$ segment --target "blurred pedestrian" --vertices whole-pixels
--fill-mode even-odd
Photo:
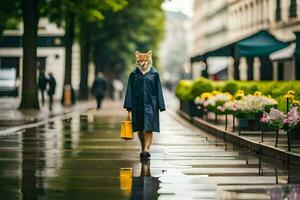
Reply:
[[[113,80],[114,94],[114,98],[115,100],[119,100],[122,99],[123,88],[123,84],[121,80],[117,79],[115,79]]]
[[[159,111],[165,111],[165,106],[159,74],[156,69],[152,65],[152,51],[145,53],[141,53],[137,51],[136,54],[136,61],[137,67],[131,73],[129,77],[128,82],[125,98],[124,105],[128,112],[132,112],[132,119],[133,131],[138,133],[141,145],[141,151],[140,155],[141,159],[146,159],[150,157],[150,147],[152,142],[152,138],[153,132],[160,132],[159,119]]]
[[[49,104],[49,110],[52,111],[53,101],[53,97],[55,93],[56,85],[56,81],[52,73],[49,73],[48,84],[48,88]]]
[[[97,102],[97,109],[100,109],[101,107],[102,101],[105,96],[107,88],[107,80],[104,76],[102,72],[98,72],[97,76],[94,81],[92,87],[92,93],[95,97]]]
[[[43,106],[45,102],[45,93],[44,95],[47,85],[47,80],[44,70],[40,70],[38,80],[38,85],[42,98],[42,102]]]

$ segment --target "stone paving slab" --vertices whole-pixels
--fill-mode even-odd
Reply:
[[[269,191],[273,188],[288,184],[290,181],[297,182],[298,175],[283,166],[276,166],[247,152],[236,149],[233,145],[196,128],[179,117],[171,109],[161,114],[161,133],[155,134],[151,151],[152,156],[149,162],[139,162],[140,147],[138,139],[135,135],[134,140],[126,142],[119,138],[120,122],[126,118],[126,112],[121,110],[121,102],[105,102],[103,109],[99,111],[95,110],[71,114],[72,120],[68,122],[60,118],[25,130],[21,133],[0,137],[0,195],[8,199],[20,199],[22,195],[27,195],[35,199],[94,199],[125,200],[137,195],[144,195],[144,199],[227,199],[270,199]],[[126,177],[126,170],[131,174]]]

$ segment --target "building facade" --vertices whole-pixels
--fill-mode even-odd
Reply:
[[[192,54],[195,55],[201,54],[224,45],[229,39],[228,30],[229,26],[228,21],[228,5],[227,0],[194,0],[194,15],[192,24],[193,40],[193,45],[194,43]],[[200,74],[196,72],[206,68],[206,64],[202,62],[197,62],[192,64],[194,79]],[[209,70],[208,72],[210,77],[215,77],[216,74],[223,70],[221,67],[219,70]],[[210,58],[210,63],[213,65],[222,62],[220,59],[214,60],[214,58]],[[227,76],[222,76],[223,78],[227,78]]]
[[[176,12],[166,11],[165,14],[166,18],[164,39],[161,44],[159,56],[160,64],[163,74],[163,79],[166,81],[170,81],[175,82],[183,77],[182,70],[185,63],[189,63],[190,52],[191,52],[192,41],[190,41],[190,34],[189,30],[190,24],[190,20],[187,16],[180,12]]]
[[[196,0],[194,4],[194,18],[193,31],[196,45],[193,54],[195,55],[203,53],[213,49],[220,48],[225,45],[245,38],[261,30],[267,30],[278,39],[285,42],[295,40],[296,38],[293,32],[300,31],[300,0],[230,0],[222,1],[214,0],[210,1],[200,0]],[[273,79],[280,79],[291,80],[295,79],[295,58],[290,58],[288,59],[273,61],[269,70],[273,75]],[[261,58],[253,57],[251,63],[254,72],[253,79],[258,80],[262,78],[261,63],[262,62]],[[248,59],[244,58],[240,58],[239,63],[239,72],[240,78],[245,80],[248,79],[247,72],[249,65]],[[222,18],[222,22],[226,23],[219,36],[217,31],[213,34],[205,34],[202,32],[211,32],[208,30],[214,30],[217,23],[214,22],[214,18]],[[233,78],[233,67],[229,64],[233,62],[228,62],[228,77],[229,79]],[[224,9],[213,11],[216,4],[223,5]],[[213,12],[212,17],[207,17],[209,12]]]
[[[64,79],[65,59],[64,36],[64,29],[58,27],[54,24],[49,23],[47,19],[39,19],[37,49],[38,65],[37,63],[38,70],[41,69],[45,70],[46,74],[52,72],[57,81],[57,87],[54,99],[60,99],[62,95],[62,91]],[[5,30],[3,34],[3,38],[0,42],[0,69],[11,68],[15,68],[17,72],[17,79],[21,79],[22,71],[22,61],[23,57],[22,46],[22,40],[23,28],[21,23],[17,30]],[[78,89],[80,78],[80,49],[78,44],[74,44],[73,48],[72,69],[72,83],[74,86],[74,90]]]

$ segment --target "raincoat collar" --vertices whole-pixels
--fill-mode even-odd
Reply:
[[[158,71],[152,66],[150,70],[150,72],[149,70],[146,74],[149,73],[155,73]],[[142,74],[142,73],[137,66],[136,69],[132,72],[134,73],[138,73]],[[145,75],[145,74],[144,74],[144,75]]]

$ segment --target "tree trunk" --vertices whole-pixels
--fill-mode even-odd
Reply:
[[[22,5],[22,10],[24,26],[23,41],[23,62],[22,85],[22,98],[21,103],[19,109],[39,109],[38,90],[36,75],[37,70],[36,67],[37,55],[36,51],[37,47],[37,32],[39,15],[38,14],[38,0],[23,0]]]
[[[101,44],[100,46],[99,42],[95,42],[93,49],[93,57],[95,65],[95,72],[94,74],[96,78],[99,71],[101,71],[101,59],[99,55],[102,53],[100,53],[101,51]]]
[[[89,24],[83,19],[81,19],[80,26],[81,33],[80,38],[80,48],[81,58],[80,56],[81,62],[80,61],[81,65],[80,82],[79,95],[79,99],[83,100],[87,100],[88,98],[89,93],[88,86],[88,73],[89,61],[91,40],[90,29]]]
[[[62,99],[62,103],[64,103],[65,97],[64,95],[65,91],[65,86],[70,86],[72,91],[72,97],[74,94],[72,84],[72,50],[74,39],[74,20],[75,16],[74,13],[70,12],[69,11],[66,15],[66,19],[65,36],[65,66],[64,85]],[[75,103],[75,99],[73,96],[72,98],[72,102],[73,104]]]

